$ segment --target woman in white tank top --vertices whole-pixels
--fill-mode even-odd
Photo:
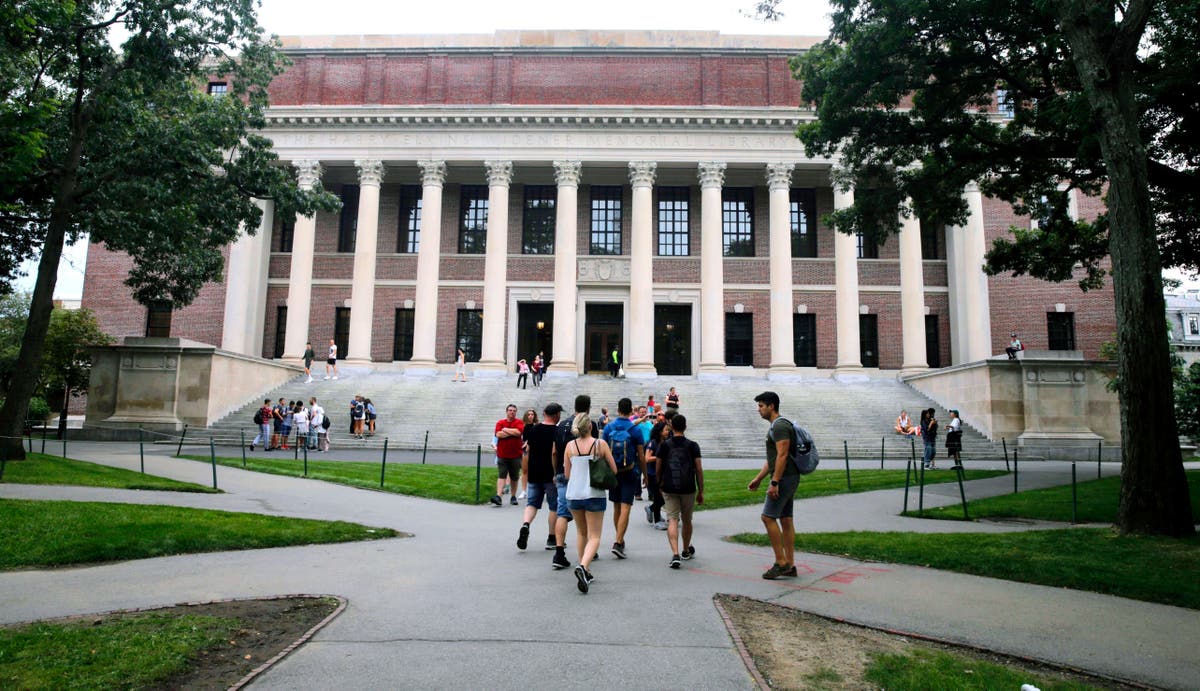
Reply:
[[[578,589],[586,594],[593,579],[589,567],[600,545],[604,514],[607,504],[607,494],[606,490],[590,487],[590,463],[595,462],[607,462],[615,475],[616,471],[615,462],[607,444],[602,440],[591,437],[592,423],[587,413],[578,413],[572,425],[572,433],[576,438],[567,444],[564,455],[564,473],[567,477],[567,497],[577,530],[577,547],[579,555],[579,562],[575,570]]]

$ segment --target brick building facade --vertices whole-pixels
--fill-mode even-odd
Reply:
[[[854,194],[831,186],[832,160],[807,158],[792,131],[809,113],[798,109],[800,84],[791,79],[787,59],[815,41],[791,37],[740,37],[701,32],[502,32],[479,36],[299,37],[283,41],[293,65],[272,84],[267,130],[281,158],[298,167],[302,185],[316,182],[343,197],[344,209],[310,218],[280,219],[265,202],[263,227],[228,248],[226,282],[207,286],[193,305],[173,312],[168,333],[252,355],[295,358],[310,340],[321,357],[330,338],[350,361],[401,362],[415,374],[452,361],[460,345],[480,370],[511,371],[515,359],[544,351],[556,374],[601,370],[612,345],[619,345],[628,375],[680,374],[723,375],[738,367],[792,374],[802,367],[851,372],[863,367],[910,370],[973,361],[1002,351],[1014,329],[1029,348],[1075,348],[1092,358],[1115,331],[1112,288],[1082,294],[1075,285],[982,274],[982,253],[992,240],[1029,221],[970,186],[971,219],[964,228],[928,228],[913,219],[877,249],[831,231],[820,219]],[[129,259],[94,246],[89,253],[83,302],[113,335],[145,335],[149,317],[121,285]],[[1097,200],[1078,198],[1077,214],[1095,214]]]

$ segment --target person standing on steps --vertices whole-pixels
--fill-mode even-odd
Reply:
[[[296,435],[295,444],[297,448],[308,446],[307,442],[310,425],[310,411],[305,408],[303,399],[298,399],[295,403],[293,411],[293,416]]]
[[[524,429],[524,423],[517,418],[517,406],[510,403],[506,409],[506,416],[497,422],[494,428],[494,434],[497,439],[496,449],[498,473],[496,493],[489,501],[496,506],[502,506],[501,496],[505,479],[508,479],[512,492],[510,500],[512,505],[518,505],[516,493],[519,483],[521,462],[523,447],[522,436]]]
[[[330,339],[326,364],[326,372],[324,379],[329,381],[331,370],[333,380],[338,380],[337,359],[338,348],[334,339]]]
[[[936,446],[939,424],[935,417],[936,411],[932,407],[922,412],[922,425],[921,434],[924,444],[923,468],[927,470],[937,470],[934,460],[936,453]]]
[[[517,361],[517,370],[518,374],[516,388],[528,389],[529,366],[527,362],[523,357]]]
[[[575,415],[572,431],[575,438],[567,446],[564,456],[564,471],[567,481],[567,495],[577,530],[577,546],[579,561],[575,569],[578,590],[583,593],[588,593],[594,578],[590,571],[590,564],[598,552],[603,526],[603,519],[606,503],[604,490],[590,487],[590,463],[607,463],[614,473],[617,469],[611,453],[606,443],[593,437],[591,420],[585,412]]]
[[[620,367],[619,347],[614,346],[612,352],[611,350],[609,367],[611,376],[614,379],[618,378]]]
[[[675,387],[670,387],[670,388],[665,400],[667,410],[669,411],[673,410],[678,412],[680,400],[679,394],[677,392]]]
[[[625,536],[634,499],[640,488],[640,477],[634,470],[639,469],[645,475],[645,441],[642,437],[640,431],[630,418],[633,412],[632,400],[624,397],[618,401],[617,417],[604,428],[602,439],[610,450],[616,468],[618,484],[608,494],[614,506],[613,521],[616,533],[612,553],[619,559],[625,559]]]
[[[961,468],[962,432],[962,423],[959,415],[959,411],[951,409],[949,413],[951,417],[946,435],[946,448],[948,457],[954,460],[953,468]]]
[[[526,492],[526,505],[517,543],[519,549],[524,550],[527,546],[531,523],[546,500],[548,509],[548,532],[545,549],[552,550],[556,545],[555,533],[557,514],[558,495],[554,477],[554,454],[558,425],[563,407],[554,401],[544,408],[542,422],[526,425],[523,435],[526,448],[527,470],[523,475],[527,479]]]
[[[461,381],[465,383],[467,380],[465,372],[465,351],[460,347],[456,349],[455,374],[451,382]]]
[[[273,416],[270,399],[265,399],[263,404],[255,414],[254,419],[258,427],[258,433],[249,445],[249,450],[254,451],[256,446],[261,442],[264,446],[264,450],[270,451],[272,423]]]
[[[754,398],[760,416],[771,424],[766,439],[766,461],[760,471],[747,487],[752,491],[757,490],[763,479],[770,475],[771,479],[761,517],[774,553],[774,564],[761,576],[768,580],[798,576],[794,561],[794,542],[793,499],[800,480],[799,470],[789,459],[789,451],[796,442],[794,430],[791,422],[779,414],[780,399],[775,392],[765,391]]]
[[[591,397],[585,394],[576,395],[574,403],[574,415],[560,421],[557,427],[554,459],[555,481],[558,494],[558,504],[555,525],[555,554],[552,560],[552,568],[559,570],[570,567],[570,563],[565,556],[565,540],[568,524],[573,518],[567,497],[566,488],[567,481],[564,468],[564,457],[567,446],[574,438],[573,425],[577,414],[586,414],[590,413]],[[593,421],[590,425],[590,433],[593,438],[598,437],[599,430]]]
[[[280,438],[285,417],[284,410],[286,400],[281,396],[276,405],[272,407],[272,427],[271,448],[267,450],[272,450],[280,448]]]
[[[307,342],[306,345],[305,350],[302,356],[305,372],[307,378],[305,383],[313,383],[311,368],[312,363],[315,358],[315,354],[313,350],[311,342]]]
[[[697,443],[685,437],[687,425],[685,415],[674,415],[671,420],[673,436],[662,443],[656,458],[656,472],[663,493],[668,523],[667,530],[668,543],[673,555],[668,565],[671,569],[680,569],[681,561],[694,558],[695,550],[692,541],[693,530],[692,519],[694,507],[703,504],[703,489],[704,483],[700,449]],[[682,551],[679,541],[682,537]]]

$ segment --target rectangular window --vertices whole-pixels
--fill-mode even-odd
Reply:
[[[861,363],[863,367],[879,367],[878,339],[878,315],[872,314],[861,314],[860,319],[860,351]]]
[[[729,257],[754,257],[753,208],[753,190],[749,188],[722,188],[722,227],[723,255]]]
[[[292,220],[282,222],[281,225],[279,239],[279,247],[278,251],[282,253],[289,253],[293,251],[295,222]]]
[[[354,253],[356,244],[356,234],[358,215],[359,185],[342,185],[341,200],[343,204],[340,215],[337,251],[341,253]]]
[[[393,360],[400,361],[412,360],[412,356],[414,337],[414,322],[415,310],[411,308],[396,308],[395,313],[395,319],[393,353]]]
[[[589,255],[621,255],[621,238],[622,188],[618,186],[591,186],[591,218]]]
[[[284,354],[286,335],[287,307],[283,305],[279,305],[276,310],[276,324],[275,339],[273,353],[273,358],[282,358]]]
[[[406,185],[401,187],[400,195],[397,246],[397,253],[414,254],[419,253],[422,203],[422,187],[414,185]]]
[[[727,313],[725,328],[726,354],[726,364],[730,366],[753,366],[753,313]]]
[[[1008,90],[1001,89],[997,89],[995,93],[997,109],[997,111],[1002,117],[1011,118],[1015,116],[1015,104]]]
[[[344,360],[352,355],[348,352],[348,340],[350,328],[351,308],[345,307],[338,307],[335,313],[335,331],[334,338],[337,348],[338,360]]]
[[[815,314],[793,314],[794,364],[799,367],[817,367],[816,321]]]
[[[1047,326],[1049,346],[1049,350],[1075,350],[1074,314],[1070,312],[1049,312],[1047,316]]]
[[[461,189],[460,212],[460,226],[458,250],[459,254],[484,254],[486,250],[486,230],[488,214],[489,196],[489,191],[486,186],[478,185],[463,185]]]
[[[867,239],[862,233],[856,234],[857,254],[857,258],[877,259],[879,255],[879,246],[877,242],[873,242]]]
[[[920,222],[921,244],[922,259],[925,260],[942,258],[939,255],[939,236],[944,233],[944,227],[934,225],[921,220]]]
[[[228,82],[209,82],[207,90],[207,93],[211,96],[219,97],[224,96],[228,93]]]
[[[941,368],[940,352],[939,323],[938,315],[925,315],[926,354],[927,363],[930,368]]]
[[[524,203],[522,249],[522,254],[553,254],[554,250],[556,187],[545,185],[526,185],[524,189]]]
[[[478,362],[481,356],[482,326],[482,310],[459,309],[457,313],[456,346],[463,349],[465,353],[466,361],[471,362]]]
[[[790,189],[789,218],[791,234],[792,258],[817,258],[817,238],[815,189]]]
[[[690,255],[689,242],[689,189],[685,187],[660,187],[658,191],[658,256],[686,256]]]
[[[1200,335],[1200,316],[1196,315],[1188,315],[1187,321],[1188,323],[1187,335],[1194,336]]]
[[[146,337],[170,338],[172,312],[172,303],[168,301],[153,301],[147,307],[147,316],[145,332]]]

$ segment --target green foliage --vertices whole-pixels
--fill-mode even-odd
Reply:
[[[1071,520],[1072,495],[1070,485],[1026,491],[969,501],[968,505],[969,515],[974,519],[989,517],[1014,517],[1038,520],[1067,522]],[[1111,523],[1116,520],[1120,482],[1120,477],[1107,477],[1077,483],[1077,518],[1079,522]],[[1194,520],[1200,523],[1200,471],[1186,472]],[[962,520],[961,505],[952,505],[925,510],[921,517],[954,520]],[[1079,468],[1086,474],[1093,469],[1091,464],[1081,464]],[[906,515],[918,515],[915,510]]]
[[[1200,609],[1200,537],[1174,538],[1115,534],[1109,530],[1081,528],[998,534],[962,533],[930,534],[899,532],[853,532],[796,534],[796,551],[832,554],[868,561],[910,564],[1002,579],[1105,593],[1135,599]],[[769,545],[766,534],[738,534],[731,539],[748,544]]]
[[[221,492],[206,486],[183,482],[113,467],[38,453],[27,454],[24,460],[11,462],[6,465],[3,477],[4,482],[17,484],[66,485],[121,488],[125,489],[215,493]],[[40,441],[35,437],[35,448]],[[58,446],[57,441],[51,448]]]
[[[957,691],[991,691],[995,689],[1020,689],[1023,684],[1030,684],[1044,691],[1079,691],[1099,688],[1078,682],[1050,677],[1043,673],[1034,675],[1026,671],[964,655],[959,655],[943,651],[917,648],[908,653],[878,653],[872,655],[864,674],[865,679],[875,687],[892,691],[914,691],[932,689],[953,689]]]
[[[15,628],[0,629],[0,686],[12,689],[38,689],[59,688],[104,690],[151,688],[187,668],[188,661],[202,651],[228,640],[237,634],[239,622],[230,618],[150,612],[126,617],[104,617],[97,625],[91,620],[66,623],[37,623]]]
[[[0,295],[0,392],[5,392],[13,375],[27,318],[31,295],[26,292],[13,292]]]
[[[1193,437],[1200,436],[1200,361],[1192,364],[1178,380],[1175,391],[1175,411],[1180,433]],[[1197,504],[1197,499],[1193,499],[1193,506]]]
[[[0,569],[57,566],[144,558],[171,555],[377,539],[396,536],[396,531],[384,528],[370,528],[357,524],[165,506],[59,501],[0,500],[0,521],[6,528],[0,543]]]
[[[27,415],[27,419],[35,421],[45,421],[51,412],[50,406],[44,399],[39,396],[35,396],[30,400]]]
[[[113,339],[102,331],[90,310],[55,309],[51,314],[44,345],[44,358],[35,379],[35,390],[41,398],[48,398],[51,391],[59,392],[55,402],[61,402],[61,391],[68,386],[76,397],[87,391],[91,368],[90,347],[109,344]],[[28,317],[31,294],[24,292],[16,292],[0,296],[0,391],[6,391],[13,375]]]

